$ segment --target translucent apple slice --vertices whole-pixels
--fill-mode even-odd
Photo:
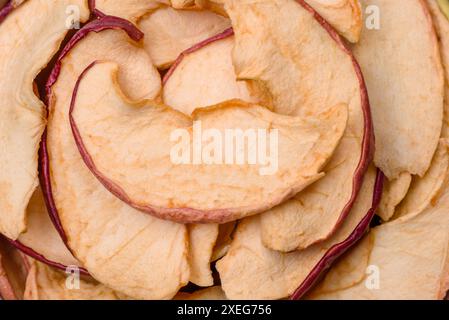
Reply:
[[[209,11],[194,11],[176,10],[169,7],[160,9],[149,15],[147,15],[139,21],[138,26],[141,31],[145,34],[144,43],[145,48],[158,68],[167,68],[174,62],[183,51],[202,41],[222,32],[230,27],[230,20]]]
[[[449,280],[448,276],[449,268],[448,248],[449,242],[449,195],[446,189],[445,193],[435,206],[412,218],[399,219],[375,228],[371,231],[374,241],[368,262],[359,261],[367,270],[362,280],[347,288],[335,291],[321,289],[317,294],[312,292],[309,298],[314,299],[363,299],[372,300],[379,299],[384,300],[388,299],[403,300],[427,300],[444,299],[449,288]],[[336,281],[343,281],[347,277],[352,277],[352,270],[347,270],[336,276],[332,269],[326,278],[332,278]],[[366,246],[368,242],[361,242],[360,245]],[[334,284],[328,280],[327,286]]]
[[[44,176],[43,190],[51,212],[62,236],[75,256],[89,271],[94,278],[112,289],[137,299],[170,299],[189,281],[188,248],[188,239],[186,226],[156,219],[133,209],[115,197],[102,186],[84,164],[72,136],[68,115],[73,89],[79,76],[95,59],[115,61],[119,66],[118,80],[124,92],[132,99],[155,98],[160,94],[161,84],[160,76],[146,53],[134,40],[141,40],[142,34],[128,22],[115,17],[103,17],[88,24],[76,34],[64,49],[56,64],[47,86],[49,106],[48,134],[42,148],[42,168]]]
[[[333,236],[327,240],[303,250],[289,253],[283,253],[266,248],[262,242],[260,228],[260,216],[248,218],[240,222],[234,235],[231,247],[226,256],[217,262],[217,267],[224,292],[229,299],[282,299],[294,294],[293,298],[300,298],[314,285],[319,277],[332,263],[336,259],[363,236],[368,227],[379,200],[379,181],[375,184],[376,177],[375,170],[371,169],[366,176],[359,196],[350,214],[343,224]]]
[[[45,125],[45,106],[33,92],[33,84],[36,77],[51,59],[58,49],[68,31],[66,9],[70,5],[77,5],[80,10],[80,21],[85,21],[88,17],[89,12],[84,0],[67,0],[55,1],[37,0],[29,0],[10,12],[0,25],[0,74],[14,76],[1,76],[0,81],[0,137],[2,148],[0,156],[0,164],[2,171],[0,178],[0,232],[14,240],[26,229],[25,213],[28,202],[38,184],[38,148]],[[47,18],[43,19],[36,19],[36,12]]]
[[[333,28],[302,1],[277,0],[273,1],[227,1],[226,9],[231,19],[235,34],[235,48],[233,52],[233,62],[238,79],[256,81],[270,92],[275,112],[291,115],[312,114],[325,110],[329,104],[346,103],[349,107],[348,126],[338,147],[324,169],[326,176],[300,193],[293,199],[263,214],[261,220],[262,236],[264,245],[274,250],[285,251],[306,248],[331,236],[343,222],[350,211],[358,194],[365,173],[373,155],[373,131],[368,96],[362,75],[357,63],[352,55]],[[315,106],[324,106],[316,110]]]
[[[337,30],[342,35],[348,40],[353,43],[358,42],[363,25],[363,19],[361,7],[359,0],[306,0],[307,3],[313,8]]]
[[[437,39],[429,12],[424,1],[418,0],[400,0],[396,1],[382,0],[361,0],[363,8],[373,5],[380,11],[381,17],[372,16],[373,23],[362,30],[361,40],[353,48],[354,53],[361,66],[367,85],[371,101],[376,139],[375,163],[385,174],[389,180],[397,179],[402,173],[423,176],[429,168],[440,138],[443,120],[444,77]],[[381,19],[379,27],[375,19]]]

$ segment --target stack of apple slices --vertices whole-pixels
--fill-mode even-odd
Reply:
[[[257,299],[344,298],[348,299],[443,298],[448,288],[449,200],[446,189],[449,161],[447,142],[449,87],[449,23],[436,0],[185,0],[27,0],[7,2],[0,12],[0,166],[0,232],[4,237],[0,251],[0,294],[3,298],[46,299]],[[365,284],[373,265],[380,273],[380,289]],[[82,276],[77,288],[68,288],[66,276]],[[406,273],[397,274],[403,263],[411,264]],[[382,218],[376,225],[372,220],[376,213]]]

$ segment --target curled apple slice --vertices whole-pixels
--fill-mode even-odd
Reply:
[[[45,123],[45,106],[33,92],[33,83],[36,77],[57,51],[61,43],[68,31],[66,9],[70,5],[77,5],[80,10],[80,20],[85,21],[88,17],[88,9],[84,0],[68,0],[54,1],[36,0],[29,0],[10,12],[0,25],[0,74],[13,76],[1,76],[0,81],[0,137],[2,148],[0,156],[0,164],[2,171],[0,178],[0,232],[14,240],[26,229],[25,213],[28,202],[38,184],[38,149]],[[35,19],[37,12],[47,19]]]
[[[449,280],[448,276],[449,266],[448,248],[449,242],[449,193],[445,189],[445,193],[435,206],[412,218],[399,219],[375,228],[371,231],[374,242],[367,262],[363,260],[359,262],[366,271],[361,280],[351,286],[336,291],[328,289],[334,285],[334,281],[345,281],[345,278],[353,276],[351,268],[337,275],[332,269],[325,280],[325,287],[321,286],[319,291],[310,295],[311,299],[367,299],[371,300],[382,299],[408,300],[413,299],[444,299],[449,288]],[[361,247],[369,244],[365,241],[360,243]],[[352,259],[351,255],[345,259]],[[341,263],[346,263],[343,259]]]
[[[117,67],[110,63],[96,63],[86,70],[74,90],[70,114],[70,121],[74,137],[84,161],[92,172],[106,188],[129,205],[160,218],[189,223],[198,222],[227,222],[264,211],[284,201],[321,177],[320,170],[335,149],[346,126],[347,108],[342,104],[334,106],[326,112],[313,117],[292,117],[277,115],[262,107],[235,100],[204,109],[197,109],[191,118],[179,112],[151,101],[132,102],[124,96],[117,84]],[[238,148],[234,142],[226,137],[230,131],[235,142],[241,138],[233,132],[242,132],[249,137]],[[268,161],[248,160],[255,154],[254,149],[260,154],[268,151],[271,157]],[[267,145],[251,138],[251,133],[265,133]],[[202,145],[204,137],[198,138],[202,131],[211,135],[213,143]],[[198,148],[208,151],[197,157]],[[240,162],[239,149],[247,160]],[[144,141],[150,147],[141,146],[139,141]],[[194,150],[192,161],[190,150]]]
[[[361,6],[359,0],[306,0],[307,3],[313,8],[337,30],[342,35],[351,42],[356,43],[359,39],[363,24],[362,13]]]
[[[375,170],[371,169],[366,175],[360,194],[350,214],[343,224],[333,236],[327,240],[303,250],[289,253],[283,253],[266,248],[262,243],[259,216],[248,218],[240,222],[234,235],[230,250],[225,257],[217,262],[217,269],[220,275],[223,289],[229,299],[280,299],[293,295],[293,298],[300,298],[314,285],[321,275],[332,263],[336,259],[358,241],[365,233],[374,214],[374,210],[378,204],[381,187],[381,176],[376,180]]]
[[[117,291],[122,292],[128,296],[141,299],[170,299],[189,281],[188,248],[188,240],[186,226],[156,219],[133,209],[109,193],[95,178],[84,164],[72,137],[68,115],[73,89],[79,76],[95,59],[115,61],[119,66],[118,80],[124,92],[132,99],[155,98],[160,94],[161,84],[160,76],[146,52],[133,40],[140,40],[142,35],[135,27],[122,19],[111,17],[104,17],[91,22],[79,31],[66,46],[58,60],[48,83],[49,116],[47,129],[48,133],[43,145],[42,167],[44,178],[43,190],[51,212],[62,235],[75,256],[96,280]]]
[[[21,234],[17,241],[10,241],[14,246],[31,257],[51,266],[64,270],[69,266],[78,266],[81,272],[87,274],[86,270],[80,267],[80,263],[76,260],[67,248],[60,237],[51,220],[47,211],[41,190],[39,187],[33,195],[28,205],[27,212],[27,231]]]
[[[147,15],[139,21],[138,26],[141,31],[145,34],[144,43],[145,48],[158,68],[167,68],[172,64],[183,51],[204,40],[222,32],[230,27],[230,20],[209,11],[192,11],[176,10],[169,7],[160,9],[149,15]]]
[[[338,147],[324,169],[326,176],[300,193],[293,199],[263,214],[261,220],[262,236],[264,245],[274,250],[285,251],[306,248],[331,236],[343,222],[350,211],[358,194],[365,173],[373,155],[373,131],[368,96],[362,75],[357,63],[351,53],[331,26],[317,15],[304,1],[291,1],[285,0],[261,1],[226,1],[225,7],[231,19],[235,34],[235,48],[233,52],[233,62],[238,80],[250,80],[258,82],[270,92],[275,112],[291,115],[312,114],[325,110],[329,106],[345,102],[349,107],[349,115],[347,128]],[[324,106],[316,110],[315,106]]]

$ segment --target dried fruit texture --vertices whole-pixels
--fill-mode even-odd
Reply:
[[[430,10],[438,37],[440,46],[440,50],[446,79],[445,86],[445,92],[444,113],[443,126],[440,141],[430,167],[423,177],[414,177],[409,191],[406,198],[404,199],[396,210],[396,216],[412,216],[420,213],[427,207],[432,204],[440,192],[448,173],[449,167],[448,141],[449,137],[449,22],[440,11],[435,1],[429,0],[427,4]]]
[[[66,266],[80,266],[80,264],[72,255],[63,242],[55,228],[48,214],[44,201],[41,189],[39,187],[35,192],[30,201],[27,210],[27,231],[20,235],[17,242],[17,246],[22,249],[27,253],[31,255],[39,255],[42,261],[58,267],[63,268]]]
[[[125,297],[117,293],[101,284],[91,281],[76,278],[76,276],[53,269],[41,263],[31,259],[28,259],[30,267],[26,281],[24,300],[118,300]]]
[[[306,0],[306,2],[313,8],[325,19],[343,36],[350,42],[355,43],[359,40],[361,31],[363,26],[363,23],[361,7],[359,0]]]
[[[123,0],[119,1],[113,0],[93,0],[93,4],[92,6],[95,12],[100,16],[104,15],[108,15],[122,18],[130,21],[134,23],[137,23],[141,17],[169,4],[169,0]]]
[[[68,5],[77,5],[80,9],[80,20],[85,21],[89,14],[86,1],[82,0],[29,0],[11,12],[0,25],[0,74],[14,76],[1,76],[0,81],[0,138],[2,149],[0,156],[0,164],[2,171],[0,178],[0,232],[14,240],[26,229],[25,211],[29,200],[38,184],[38,150],[45,123],[45,110],[43,104],[33,91],[33,82],[38,74],[46,65],[57,51],[61,42],[68,31],[66,24],[67,16],[65,12]],[[46,17],[46,19],[36,19],[36,12]]]
[[[367,272],[361,280],[350,287],[335,291],[325,290],[316,293],[312,292],[309,298],[316,299],[397,299],[401,300],[418,299],[443,299],[449,287],[449,260],[448,256],[449,234],[449,194],[448,192],[441,198],[435,207],[426,209],[423,213],[412,218],[399,219],[375,228],[371,231],[374,241],[368,263],[363,260],[358,262],[364,266],[356,267],[367,269],[369,265],[374,272]],[[341,282],[348,277],[354,277],[351,269],[343,271],[339,267],[340,273],[335,275],[332,269],[326,278]],[[360,242],[360,246],[368,246],[367,241]],[[327,287],[331,287],[335,284],[327,282]],[[345,259],[355,259],[350,256]],[[377,280],[372,277],[380,276]],[[374,289],[369,285],[375,285]],[[358,248],[355,250],[365,250]]]
[[[220,259],[226,255],[230,247],[232,240],[232,235],[236,227],[237,223],[236,221],[223,224],[219,225],[219,232],[216,241],[213,253],[210,261],[216,261]]]
[[[359,43],[352,48],[361,66],[367,85],[372,108],[376,142],[375,164],[383,171],[390,181],[398,178],[400,174],[424,175],[429,167],[440,137],[443,120],[443,92],[444,80],[438,44],[430,16],[424,2],[420,0],[361,0],[363,8],[373,5],[379,8],[381,17],[371,16],[371,20],[380,19],[380,25],[377,29],[374,21],[371,29],[364,27]]]
[[[407,194],[411,184],[412,180],[412,176],[407,173],[402,173],[398,178],[391,181],[386,182],[384,187],[382,199],[378,209],[377,215],[381,217],[383,221],[388,221],[394,216],[396,206],[402,201]],[[427,175],[429,172],[425,174]]]
[[[331,247],[347,238],[353,231],[371,207],[375,176],[375,170],[373,169],[367,172],[360,194],[350,214],[344,223],[332,237],[321,243],[312,246],[304,250],[290,253],[283,253],[268,249],[263,245],[260,232],[260,216],[252,217],[240,222],[234,235],[231,247],[226,256],[217,262],[217,267],[226,296],[231,299],[279,299],[287,297],[292,294],[295,290],[306,278],[327,251]]]
[[[22,299],[24,291],[27,272],[28,272],[27,267],[24,263],[23,257],[21,253],[10,245],[6,240],[0,238],[0,299],[9,300],[13,300]]]
[[[212,287],[196,291],[192,293],[179,293],[175,296],[174,300],[227,300],[226,296],[221,287],[217,286],[213,286],[215,287]]]
[[[144,43],[145,48],[158,68],[167,68],[174,62],[183,51],[202,41],[220,33],[231,26],[229,19],[223,17],[209,11],[186,11],[176,10],[170,7],[166,7],[158,10],[153,13],[142,18],[138,24],[139,29],[145,34]]]
[[[188,250],[188,241],[186,226],[156,219],[133,209],[115,197],[98,182],[85,165],[74,142],[68,119],[72,91],[81,72],[96,59],[115,61],[119,66],[118,80],[124,93],[132,99],[155,98],[160,94],[161,81],[158,73],[147,54],[131,40],[125,32],[120,30],[106,30],[96,33],[88,31],[111,27],[119,28],[122,24],[113,18],[104,18],[93,22],[82,29],[74,39],[78,39],[78,43],[69,43],[65,57],[61,60],[61,69],[59,75],[54,75],[55,84],[51,87],[47,145],[48,157],[44,157],[43,167],[46,174],[46,196],[54,202],[53,214],[58,216],[69,246],[80,261],[97,280],[114,289],[134,298],[149,299],[170,299],[189,281]],[[133,33],[128,27],[127,31]]]
[[[209,39],[193,48],[189,49],[190,53],[183,56],[176,65],[175,64],[164,79],[163,98],[165,104],[188,115],[192,114],[195,109],[209,106],[233,99],[240,99],[247,102],[256,103],[261,103],[265,106],[265,102],[269,100],[263,97],[263,94],[259,94],[260,90],[255,90],[248,81],[237,81],[232,62],[231,54],[234,44],[234,39],[230,32],[219,35],[215,41]]]
[[[210,266],[212,260],[212,256],[219,232],[219,226],[216,224],[197,224],[188,226],[189,234],[189,251],[190,273],[190,282],[202,287],[212,286],[214,283]]]
[[[110,63],[99,63],[91,67],[80,80],[74,95],[70,119],[75,139],[86,164],[106,188],[131,206],[164,219],[190,223],[201,222],[214,222],[221,223],[234,220],[269,209],[295,194],[322,176],[320,170],[335,149],[346,126],[347,108],[344,104],[337,105],[324,113],[309,117],[292,117],[275,114],[262,107],[235,100],[204,109],[197,109],[191,118],[177,111],[151,101],[135,102],[125,99],[116,82],[117,67]],[[191,148],[198,148],[195,140],[198,130],[214,130],[214,141],[220,142],[220,150],[224,147],[228,149],[223,139],[229,130],[250,130],[270,132],[277,129],[278,139],[267,137],[270,144],[266,151],[278,154],[278,167],[273,169],[260,162],[252,164],[226,163],[221,158],[206,162],[202,159],[191,162]],[[173,152],[184,152],[183,157],[187,154],[188,162],[179,164],[172,157]],[[173,143],[172,133],[181,130],[186,133],[177,143]],[[243,144],[243,155],[249,155],[255,141]],[[194,124],[201,123],[201,129],[195,129]],[[138,141],[144,141],[149,147],[144,146]]]
[[[351,55],[332,28],[323,21],[318,21],[310,11],[306,10],[302,1],[277,0],[273,1],[260,0],[256,1],[228,1],[226,7],[234,28],[236,45],[233,54],[233,61],[238,79],[259,81],[271,94],[275,112],[292,115],[313,114],[317,112],[316,106],[322,106],[321,111],[338,103],[349,104],[349,116],[347,128],[341,141],[333,156],[325,168],[326,176],[300,193],[292,200],[264,214],[261,221],[262,235],[265,246],[280,251],[289,251],[310,246],[329,237],[343,221],[349,212],[355,200],[368,164],[371,158],[372,129],[367,95],[360,72]]]

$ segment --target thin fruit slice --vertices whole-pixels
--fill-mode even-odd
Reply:
[[[349,41],[353,43],[358,42],[363,25],[363,20],[361,6],[359,0],[307,0],[305,1],[325,19],[342,35]]]
[[[129,23],[118,18],[110,17],[103,17],[88,24],[76,34],[64,49],[48,82],[49,104],[48,134],[43,147],[42,167],[44,176],[43,190],[51,212],[61,234],[76,257],[89,271],[93,277],[113,289],[134,298],[145,299],[170,299],[189,281],[188,250],[188,242],[186,226],[156,219],[133,209],[109,193],[95,178],[83,163],[73,139],[68,116],[72,92],[78,78],[82,71],[96,59],[115,61],[120,66],[118,80],[125,93],[133,99],[154,98],[160,94],[161,79],[146,52],[133,41],[141,39],[142,34]]]
[[[382,198],[377,214],[384,221],[388,221],[394,216],[396,206],[405,198],[410,187],[412,180],[412,176],[407,173],[402,173],[398,178],[391,181],[386,181]]]
[[[145,34],[144,42],[144,46],[155,64],[159,68],[167,68],[172,64],[183,51],[202,41],[222,32],[230,27],[230,20],[209,11],[186,11],[176,10],[169,7],[158,9],[153,13],[142,18],[138,24],[139,29]]]
[[[427,207],[432,204],[440,192],[449,171],[449,152],[448,148],[449,134],[449,22],[442,13],[435,1],[429,0],[427,3],[431,13],[436,31],[439,39],[440,49],[446,79],[444,113],[443,125],[440,142],[429,169],[423,177],[414,177],[409,191],[406,198],[400,204],[396,211],[396,217],[408,215],[410,217],[420,213]]]
[[[316,299],[366,299],[370,300],[381,299],[409,300],[414,299],[443,299],[449,287],[449,259],[448,255],[449,237],[449,194],[446,189],[446,194],[441,198],[435,207],[427,209],[419,215],[412,218],[400,219],[377,227],[371,231],[375,241],[368,262],[359,261],[366,268],[371,265],[370,272],[366,272],[363,279],[351,287],[342,290],[312,293],[309,298]],[[351,269],[337,276],[331,270],[327,278],[333,277],[336,281],[344,281],[344,277],[352,277]],[[367,242],[361,242],[361,246],[366,246]]]
[[[214,246],[217,240],[219,230],[219,226],[216,224],[197,224],[188,226],[189,234],[189,247],[190,277],[190,282],[202,287],[208,287],[213,285],[214,281],[210,265],[214,250]]]
[[[27,223],[28,227],[26,232],[20,235],[17,241],[11,241],[14,246],[26,254],[48,265],[64,270],[69,266],[78,266],[83,273],[87,273],[87,271],[80,267],[80,263],[76,260],[67,248],[60,237],[51,220],[47,211],[41,189],[37,188],[28,205],[27,212]]]
[[[217,262],[217,268],[226,296],[231,299],[279,299],[287,297],[293,294],[293,298],[300,298],[314,285],[324,271],[331,266],[332,262],[358,241],[365,233],[374,214],[375,208],[378,204],[382,178],[380,174],[375,184],[376,177],[375,170],[371,169],[367,174],[360,194],[350,214],[339,230],[328,240],[303,250],[290,253],[282,253],[263,247],[260,231],[260,216],[252,217],[240,222],[234,235],[230,250],[225,257]]]
[[[423,0],[361,0],[363,7],[376,6],[381,12],[381,27],[364,28],[359,43],[353,47],[353,51],[362,68],[369,92],[376,138],[375,164],[382,170],[390,181],[398,178],[400,174],[424,175],[429,167],[439,141],[443,120],[443,97],[444,79],[437,39],[428,10]]]
[[[273,113],[260,106],[234,100],[205,109],[197,109],[191,117],[150,100],[134,102],[124,97],[116,83],[117,67],[110,63],[93,63],[81,76],[75,88],[70,113],[70,122],[75,140],[85,163],[101,183],[113,194],[135,208],[161,218],[185,223],[208,222],[223,223],[261,212],[284,201],[321,177],[320,169],[332,154],[346,126],[347,108],[342,103],[314,117],[288,117]],[[258,154],[268,152],[278,158],[267,166],[267,162],[256,159],[241,163],[228,158],[237,152],[251,158],[254,153],[251,148],[257,148]],[[257,139],[249,139],[239,146],[226,137],[230,131],[237,142],[240,138],[233,132],[244,132]],[[194,156],[191,163],[191,148],[208,150],[211,160]],[[213,143],[203,144],[202,132],[213,133]],[[262,133],[266,134],[266,147],[258,140]],[[143,141],[152,147],[143,148],[138,141]],[[184,158],[180,161],[173,157],[173,152]],[[217,153],[224,150],[221,158]],[[177,134],[173,144],[173,133]]]
[[[163,97],[164,103],[177,110],[189,116],[196,109],[216,104],[233,99],[240,99],[247,102],[269,105],[270,103],[268,98],[264,98],[262,92],[255,88],[255,84],[251,85],[249,81],[237,81],[232,62],[231,54],[234,44],[233,32],[231,28],[224,32],[203,41],[186,50],[176,61],[173,66],[169,69],[164,78]]]
[[[233,62],[238,79],[256,81],[270,92],[273,102],[274,111],[288,115],[313,114],[319,111],[314,106],[322,106],[321,111],[332,105],[343,102],[349,106],[349,116],[347,128],[337,150],[324,169],[326,176],[300,193],[292,200],[264,214],[261,220],[263,243],[268,247],[275,250],[284,251],[306,248],[331,236],[344,221],[354,203],[373,153],[373,132],[368,97],[361,72],[354,58],[341,39],[330,25],[322,19],[303,1],[278,0],[274,1],[261,0],[257,1],[227,1],[225,7],[231,18],[235,34],[235,48],[233,52]]]
[[[88,9],[84,0],[51,0],[29,0],[10,12],[0,26],[0,74],[4,75],[0,79],[0,138],[2,149],[0,156],[0,164],[2,171],[0,178],[0,232],[14,240],[26,229],[25,211],[29,200],[38,184],[38,150],[45,123],[45,106],[34,93],[33,88],[34,79],[50,60],[57,51],[68,30],[66,24],[67,16],[65,12],[68,5],[77,5],[80,10],[80,20],[85,21],[88,17]],[[45,17],[45,19],[36,19],[36,12]]]
[[[35,260],[28,258],[27,261],[30,266],[27,277],[24,295],[24,300],[118,300],[125,297],[101,284],[81,278],[79,278],[79,274],[67,274],[52,268]]]

